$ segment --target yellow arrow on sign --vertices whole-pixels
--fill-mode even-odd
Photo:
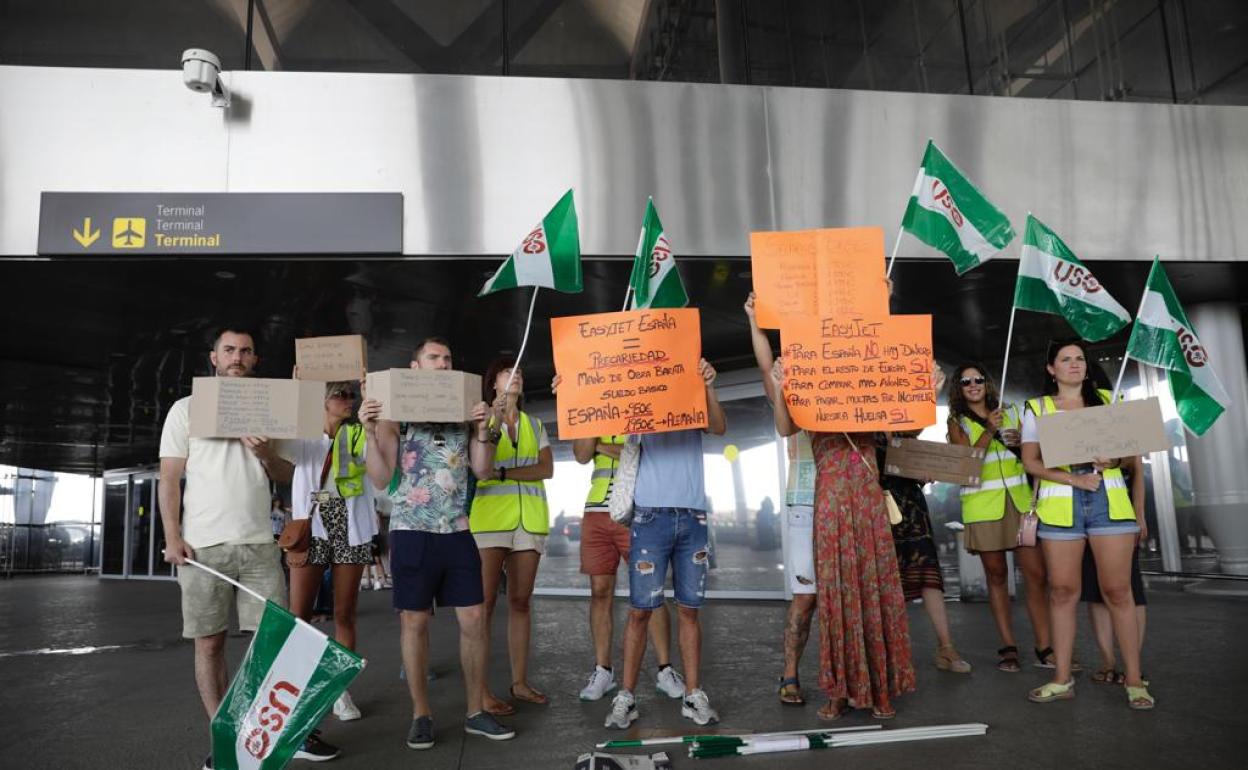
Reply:
[[[84,249],[89,247],[101,236],[101,231],[97,228],[93,233],[91,226],[91,217],[84,217],[82,232],[76,229],[73,230],[73,237]]]

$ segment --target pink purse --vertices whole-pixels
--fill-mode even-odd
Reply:
[[[1037,535],[1039,520],[1036,510],[1038,497],[1039,485],[1038,480],[1033,495],[1030,510],[1021,517],[1019,529],[1017,535],[1017,546],[1022,547],[1033,547],[1037,545]]]

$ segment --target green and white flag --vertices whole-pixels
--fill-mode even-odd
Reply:
[[[929,140],[902,223],[903,229],[930,246],[945,253],[953,263],[957,274],[961,275],[989,260],[1013,240],[1015,234],[1007,217],[986,198],[937,147],[933,141]]]
[[[579,293],[583,289],[579,241],[578,222],[573,200],[573,193],[570,189],[523,240],[513,253],[484,285],[478,297],[498,291],[525,286],[544,287],[567,293]]]
[[[670,244],[651,198],[649,199],[644,217],[630,280],[632,292],[629,309],[666,308],[684,308],[689,301],[673,256]]]
[[[305,623],[299,623],[293,615],[272,602],[267,602],[261,623],[241,666],[212,721],[213,766],[219,770],[276,770],[285,767],[305,739],[364,666],[364,660]]]
[[[1130,314],[1109,293],[1058,237],[1035,217],[1028,214],[1016,286],[1014,304],[1016,308],[1063,316],[1083,339],[1094,342],[1104,340],[1130,323]]]
[[[1140,311],[1134,323],[1126,351],[1127,356],[1167,371],[1167,377],[1180,418],[1189,431],[1198,436],[1203,435],[1228,406],[1230,399],[1220,382],[1160,263],[1159,258],[1155,258],[1148,280]]]

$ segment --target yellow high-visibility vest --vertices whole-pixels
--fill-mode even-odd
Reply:
[[[962,486],[960,492],[962,519],[965,524],[1000,520],[1004,515],[1007,493],[1018,511],[1024,513],[1029,510],[1031,492],[1021,460],[995,436],[987,446],[980,476],[981,482],[979,486]],[[979,441],[986,430],[984,425],[963,416],[958,422],[973,446]],[[1003,429],[1015,429],[1019,427],[1007,411],[1002,424]]]
[[[619,462],[617,458],[596,451],[593,458],[593,469],[591,477],[591,483],[585,505],[599,507],[605,505],[608,499],[615,472]],[[599,437],[598,442],[605,444],[622,446],[626,442],[627,436],[623,435]]]
[[[543,535],[549,534],[548,505],[543,481],[523,481],[490,479],[478,481],[470,513],[470,528],[473,533],[498,532],[510,532],[521,526],[529,533]],[[539,460],[538,436],[541,431],[541,422],[521,412],[519,416],[517,441],[513,444],[507,432],[503,431],[496,449],[494,467],[512,469],[536,465]]]

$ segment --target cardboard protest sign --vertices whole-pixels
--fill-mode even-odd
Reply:
[[[367,374],[366,396],[382,403],[381,419],[402,422],[466,422],[470,419],[472,407],[482,400],[481,376],[472,373],[450,370],[396,368]]]
[[[563,377],[557,395],[559,439],[568,439],[620,434],[641,434],[707,427],[706,387],[697,369],[701,353],[699,310],[686,308],[594,314],[550,319],[556,371]]]
[[[868,228],[834,228],[800,231],[751,233],[751,271],[756,300],[756,318],[761,328],[781,328],[784,315],[835,317],[855,315],[883,316],[889,313],[887,287],[884,278],[884,246],[882,229]]]
[[[936,422],[936,398],[932,373],[931,318],[928,314],[847,319],[786,317],[781,336],[786,376],[784,395],[791,416],[800,428],[823,432],[899,431],[923,428]]]
[[[1156,397],[1036,416],[1036,426],[1043,460],[1047,468],[1091,462],[1098,457],[1112,459],[1147,454],[1153,451],[1167,451],[1171,448],[1165,430],[1159,401]]]
[[[360,334],[295,339],[297,378],[302,380],[331,381],[358,381],[366,368],[366,343]]]
[[[282,439],[318,438],[324,431],[324,384],[316,381],[228,377],[194,377],[190,410],[190,436],[194,438],[237,437],[248,435]]]
[[[890,475],[920,480],[942,481],[965,486],[979,486],[985,450],[981,448],[907,438],[894,437],[889,440],[883,472]]]

